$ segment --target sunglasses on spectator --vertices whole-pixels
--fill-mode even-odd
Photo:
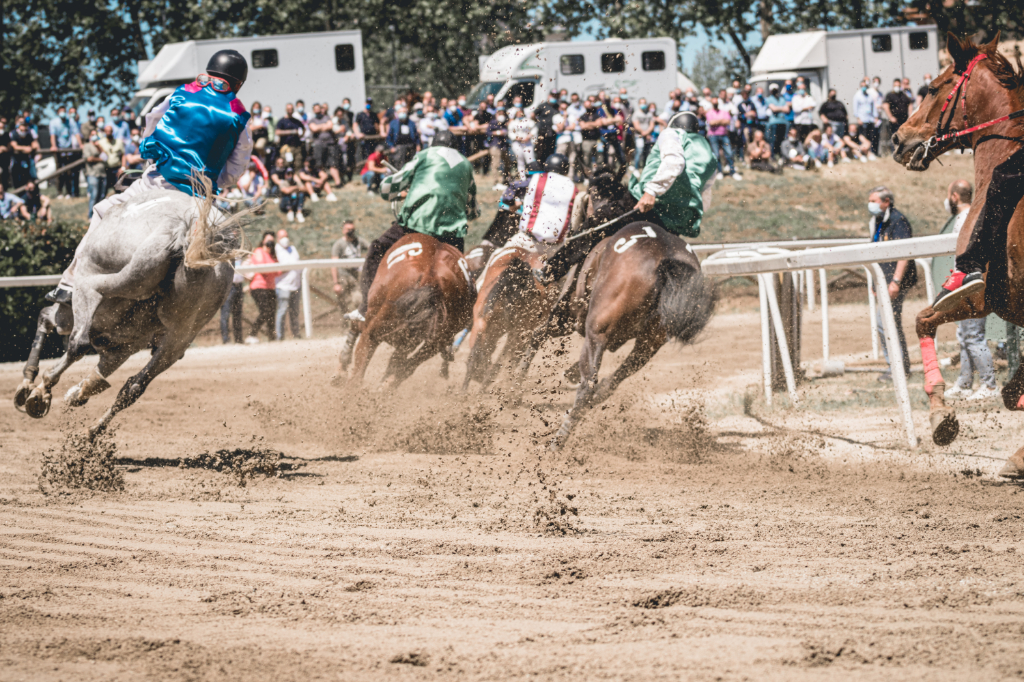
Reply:
[[[231,85],[224,79],[204,73],[200,73],[196,79],[200,86],[210,86],[214,91],[222,93],[227,93],[232,91]]]

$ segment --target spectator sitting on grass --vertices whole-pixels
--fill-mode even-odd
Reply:
[[[829,165],[831,167],[842,158],[842,152],[844,145],[841,137],[835,133],[832,124],[826,124],[821,135],[821,145],[830,152]]]
[[[772,160],[772,154],[771,147],[766,140],[763,131],[756,127],[753,131],[753,137],[751,142],[747,147],[747,158],[748,166],[753,170],[770,172],[774,173],[781,172],[781,167],[777,166]]]
[[[804,140],[804,145],[807,152],[812,158],[816,167],[820,167],[822,163],[827,163],[828,167],[834,167],[834,158],[830,150],[822,144],[822,134],[820,130],[813,128]]]
[[[30,220],[31,216],[23,200],[19,197],[6,191],[6,187],[0,184],[0,219],[5,220],[20,218],[26,220]]]
[[[254,154],[251,159],[247,170],[237,182],[237,186],[228,193],[228,198],[240,201],[248,207],[252,207],[261,204],[268,192],[268,178],[266,169]]]
[[[785,163],[791,167],[800,170],[805,170],[813,164],[813,158],[808,152],[799,138],[798,129],[794,126],[789,129],[786,139],[782,145],[782,157]]]
[[[857,123],[851,122],[848,127],[847,132],[842,139],[844,152],[848,159],[853,158],[858,159],[865,164],[871,155],[871,142],[861,131],[861,126]]]
[[[379,187],[381,180],[389,171],[383,164],[384,158],[384,149],[383,145],[378,145],[372,153],[367,158],[361,173],[361,179],[366,186],[368,193],[374,193]]]
[[[315,167],[308,157],[304,162],[303,168],[298,172],[297,177],[298,181],[302,183],[309,197],[314,203],[319,201],[318,195],[320,191],[324,191],[326,194],[325,200],[330,201],[337,201],[331,185],[331,178],[327,171],[320,167]]]
[[[24,206],[33,219],[40,222],[44,221],[48,224],[52,224],[53,218],[49,197],[41,193],[35,181],[30,180],[21,194],[21,198],[24,203]]]
[[[303,224],[305,220],[303,209],[306,196],[306,190],[301,182],[297,180],[293,169],[289,167],[284,170],[283,176],[278,176],[277,185],[281,194],[280,207],[281,212],[286,214],[288,222],[296,221]]]

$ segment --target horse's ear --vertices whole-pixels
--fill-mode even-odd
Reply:
[[[998,46],[1000,39],[1001,31],[997,31],[995,36],[992,41],[987,44],[983,45],[979,47],[980,51],[986,54],[992,55],[998,50]]]
[[[965,44],[953,32],[947,32],[947,48],[954,64],[954,71],[957,73],[964,73],[970,60]]]
[[[624,177],[626,173],[631,167],[628,163],[621,163],[615,173],[614,177],[614,181],[616,185],[621,185]]]

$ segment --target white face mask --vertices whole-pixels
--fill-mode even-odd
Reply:
[[[282,248],[287,249],[290,245],[290,241],[288,237],[281,237],[278,242]]]
[[[878,217],[883,215],[884,211],[880,203],[876,202],[868,202],[868,210],[871,215]]]
[[[957,207],[951,204],[949,197],[944,199],[944,207],[945,211],[955,216],[957,212]]]

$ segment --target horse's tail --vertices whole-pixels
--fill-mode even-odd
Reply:
[[[194,215],[194,219],[189,231],[184,257],[184,265],[189,269],[211,267],[221,262],[228,262],[247,256],[248,252],[241,248],[243,222],[255,209],[245,209],[227,217],[214,207],[215,194],[212,189],[212,181],[203,173],[193,171],[191,180],[194,195],[197,201],[197,210]]]
[[[713,314],[717,299],[714,284],[704,277],[701,270],[681,261],[665,257],[656,268],[658,300],[657,313],[666,329],[669,337],[684,343],[692,341],[705,327]]]
[[[522,300],[524,295],[532,289],[530,267],[525,261],[517,257],[510,261],[499,275],[486,300],[484,312],[488,317],[498,305],[512,306],[515,310],[516,302]]]
[[[428,339],[433,338],[440,323],[443,312],[442,308],[443,302],[440,290],[433,286],[422,286],[403,293],[394,303],[394,318],[398,323],[397,332],[409,339]]]

